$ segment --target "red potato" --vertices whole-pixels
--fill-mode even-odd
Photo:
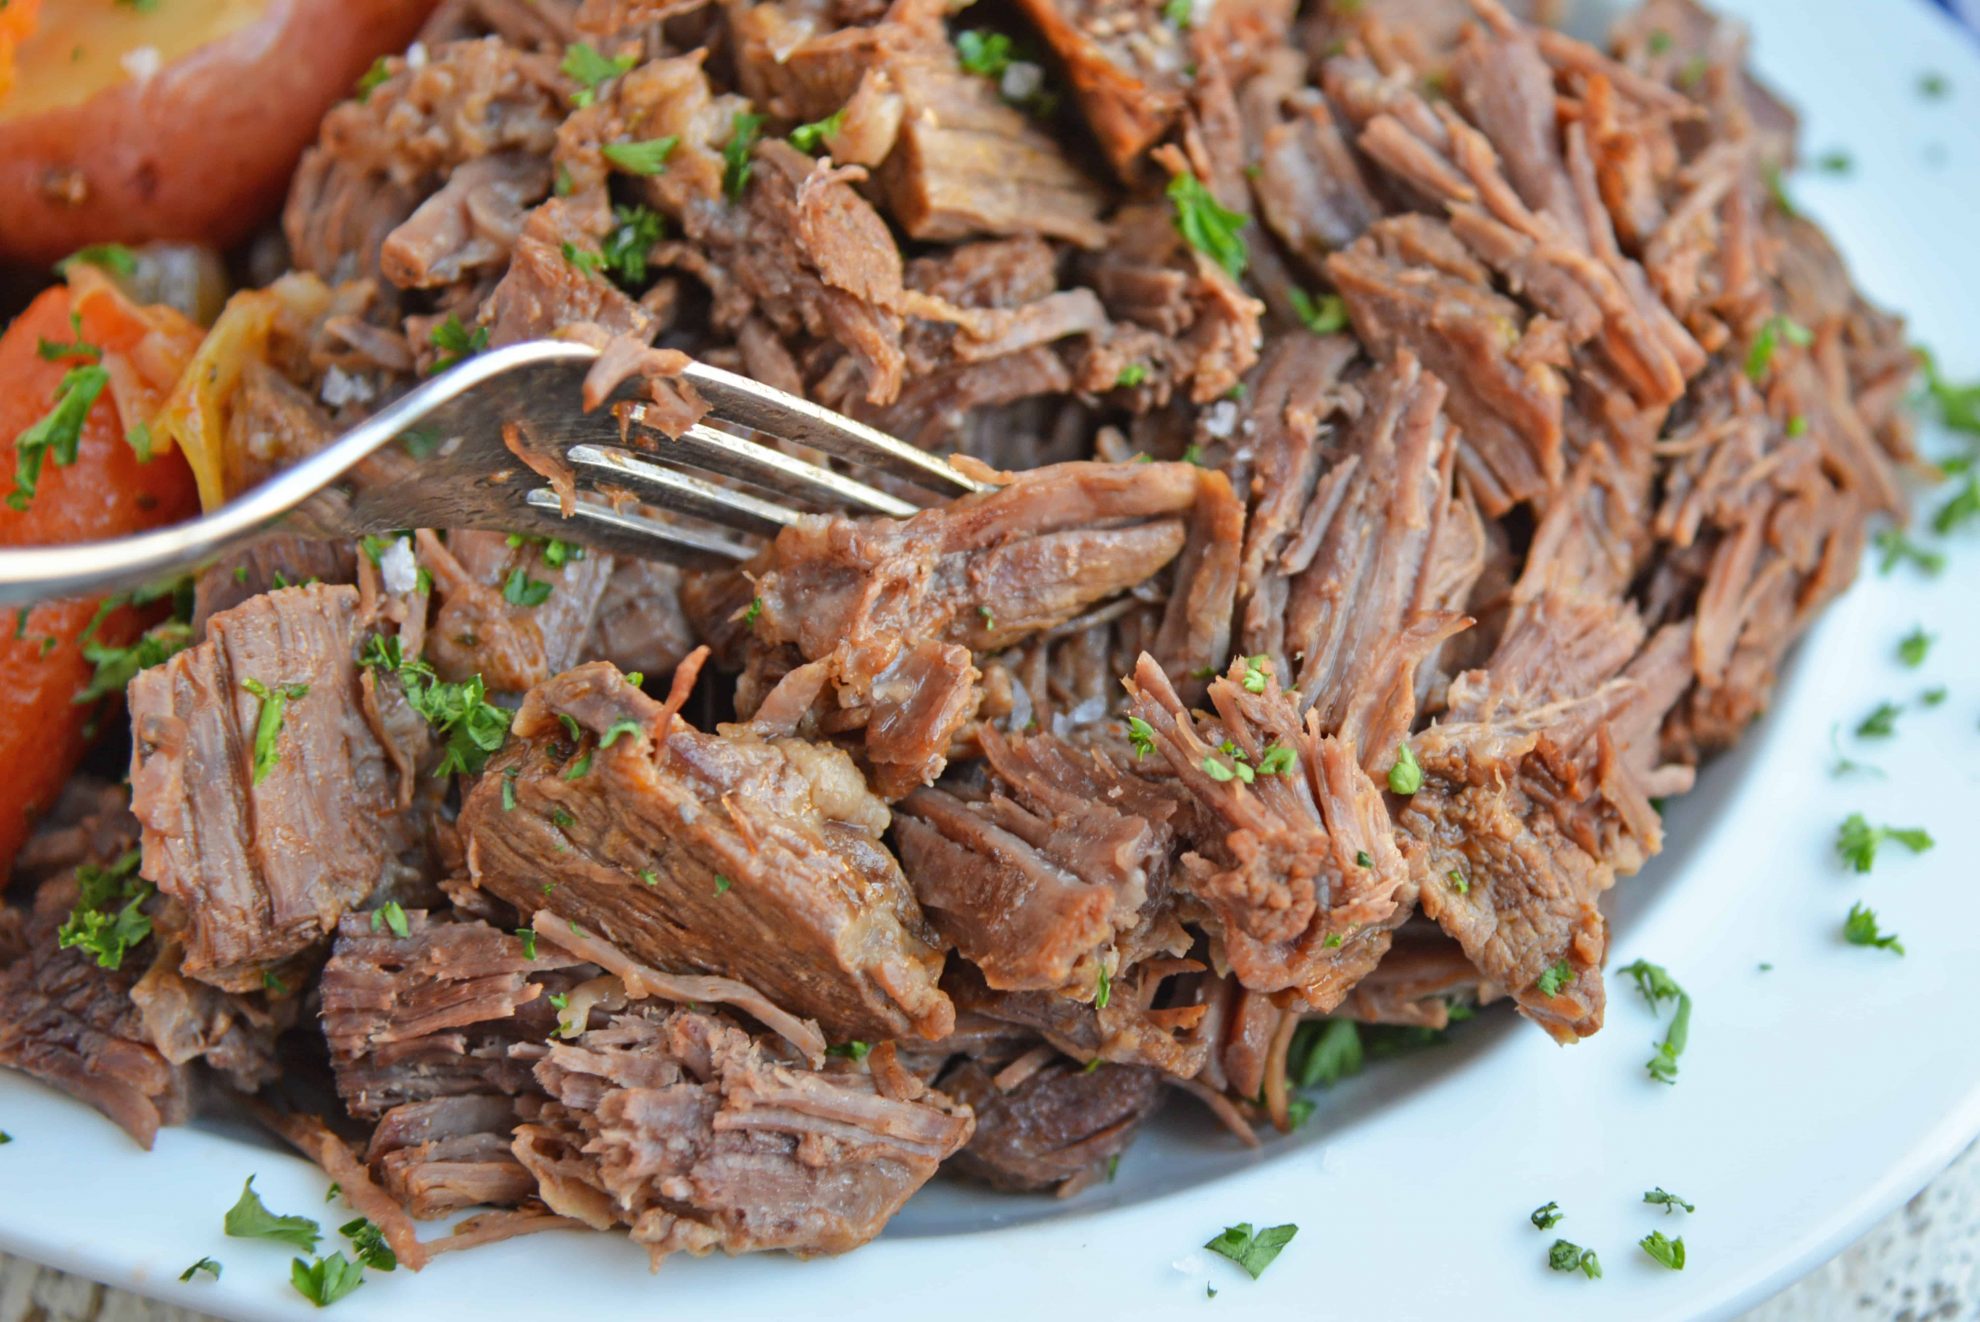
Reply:
[[[246,236],[278,208],[292,170],[327,108],[351,94],[358,79],[379,54],[402,50],[431,9],[433,0],[175,0],[145,11],[109,0],[43,0],[36,24],[15,51],[15,85],[0,94],[0,260],[47,263],[92,242],[186,239],[226,246]]]

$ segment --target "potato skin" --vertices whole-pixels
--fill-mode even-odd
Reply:
[[[243,238],[278,209],[294,167],[328,107],[347,97],[376,55],[403,50],[427,15],[434,0],[271,0],[262,17],[164,66],[150,80],[121,82],[81,103],[0,124],[0,262],[49,263],[88,243],[183,239],[227,246]]]

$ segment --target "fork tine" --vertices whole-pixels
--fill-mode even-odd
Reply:
[[[782,497],[833,508],[846,505],[856,511],[904,518],[919,512],[917,506],[854,479],[715,428],[695,424],[675,440],[645,422],[645,406],[635,406],[628,411],[628,420],[650,433],[657,448],[655,456],[744,481]]]
[[[749,494],[645,461],[617,447],[578,443],[564,451],[567,462],[590,486],[609,485],[627,489],[644,503],[748,532],[772,536],[798,519],[798,512]]]
[[[982,491],[985,487],[940,459],[869,426],[753,380],[700,362],[691,362],[682,373],[702,395],[718,418],[816,449],[853,463],[878,468],[935,492],[951,496]]]
[[[667,552],[665,558],[692,565],[726,566],[751,558],[755,548],[715,532],[681,524],[659,522],[634,512],[618,510],[594,493],[580,493],[570,518],[563,518],[560,497],[546,487],[527,491],[523,504],[552,521],[552,535],[558,534],[610,552],[651,558],[659,546]]]

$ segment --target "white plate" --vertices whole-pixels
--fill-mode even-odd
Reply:
[[[1817,1264],[1931,1177],[1980,1129],[1980,1032],[1974,1014],[1980,926],[1970,919],[1980,872],[1980,620],[1972,592],[1980,544],[1967,536],[1940,582],[1867,574],[1802,646],[1773,713],[1670,814],[1672,848],[1644,875],[1619,887],[1612,968],[1641,956],[1667,965],[1697,999],[1690,1044],[1675,1088],[1650,1083],[1641,1068],[1660,1029],[1624,979],[1613,979],[1607,1031],[1569,1050],[1502,1015],[1469,1026],[1452,1045],[1378,1067],[1325,1097],[1305,1133],[1246,1156],[1175,1098],[1164,1126],[1129,1151],[1116,1182],[1068,1203],[930,1187],[876,1244],[841,1259],[674,1260],[650,1277],[643,1254],[618,1236],[557,1233],[439,1259],[423,1274],[376,1275],[337,1308],[344,1318],[710,1318],[867,1317],[879,1303],[952,1318],[1194,1316],[1222,1307],[1258,1317],[1712,1318],[1749,1306]],[[1980,205],[1980,62],[1970,38],[1925,5],[1888,0],[1731,0],[1754,24],[1761,69],[1805,111],[1807,153],[1849,149],[1855,172],[1793,180],[1800,201],[1829,224],[1871,296],[1905,311],[1954,376],[1980,376],[1980,251],[1971,240]],[[315,1316],[287,1284],[288,1254],[275,1244],[223,1239],[220,1218],[251,1171],[271,1208],[337,1220],[316,1170],[232,1130],[167,1129],[149,1155],[92,1112],[16,1075],[0,1076],[0,1228],[0,1248],[205,1311],[255,1319]],[[1830,727],[1941,682],[1953,690],[1945,705],[1901,719],[1898,737],[1862,754],[1890,770],[1885,780],[1830,777]],[[1839,820],[1856,809],[1876,820],[1929,826],[1939,846],[1919,859],[1887,847],[1870,877],[1843,874],[1831,847]],[[1299,1236],[1257,1283],[1198,1246],[1234,1222],[1299,1223]],[[1907,942],[1907,958],[1842,943],[1843,914],[1861,897]],[[1545,1250],[1557,1233],[1600,1250],[1601,1281],[1548,1271]],[[1652,1227],[1686,1238],[1687,1270],[1666,1272],[1633,1246]],[[1923,671],[1904,671],[1892,656],[1898,638],[1921,621],[1940,636]],[[1655,1184],[1695,1201],[1696,1215],[1666,1217],[1638,1201]],[[221,1281],[179,1285],[178,1272],[207,1254],[225,1264]],[[1568,1213],[1556,1231],[1535,1231],[1526,1214],[1551,1199]],[[1927,70],[1949,77],[1951,97],[1929,102],[1916,89]]]

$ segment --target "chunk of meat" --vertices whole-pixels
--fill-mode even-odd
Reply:
[[[1360,764],[1352,740],[1320,733],[1318,714],[1310,711],[1303,723],[1293,700],[1271,672],[1241,658],[1208,690],[1214,717],[1187,711],[1159,667],[1144,656],[1130,683],[1131,707],[1150,741],[1196,804],[1196,821],[1184,832],[1193,849],[1183,856],[1174,886],[1202,903],[1206,927],[1216,935],[1233,972],[1246,988],[1261,992],[1295,991],[1314,1009],[1329,1011],[1387,950],[1391,931],[1409,914],[1416,886],[1415,866],[1399,849],[1381,792]]]
[[[998,490],[963,498],[903,521],[809,516],[783,532],[746,571],[757,584],[747,672],[738,689],[738,710],[767,726],[833,735],[861,732],[862,751],[882,797],[896,798],[939,775],[952,740],[980,700],[973,652],[1000,648],[1073,619],[1083,611],[1145,582],[1179,553],[1188,535],[1182,520],[1220,477],[1183,464],[1069,464],[1018,474]]]
[[[135,676],[128,691],[133,723],[132,808],[143,827],[143,876],[177,904],[169,919],[185,945],[184,973],[225,990],[259,990],[265,973],[325,941],[341,917],[401,872],[400,859],[419,850],[417,823],[401,810],[398,770],[369,723],[356,658],[365,628],[354,587],[320,585],[285,589],[256,597],[209,620],[207,641]]]
[[[1156,949],[1185,954],[1190,939],[1165,913],[1174,803],[1124,773],[1097,750],[1083,750],[1055,736],[1006,737],[986,728],[979,737],[993,773],[984,792],[959,785],[918,790],[899,805],[893,824],[904,870],[937,928],[998,990],[1067,989],[1082,999],[1095,997],[1098,982]]]
[[[817,1072],[786,1063],[731,1023],[711,1013],[626,1013],[574,1040],[535,1048],[537,1080],[553,1099],[517,1130],[514,1154],[535,1177],[548,1206],[602,1230],[622,1223],[657,1263],[673,1252],[784,1250],[806,1254],[842,1252],[865,1243],[973,1132],[969,1109],[903,1075],[909,1090],[891,1089],[881,1073],[843,1065]]]
[[[527,916],[543,908],[662,971],[708,971],[745,982],[788,1010],[816,1018],[835,1039],[941,1035],[952,1022],[952,1007],[936,985],[942,963],[933,936],[881,835],[890,817],[842,752],[794,738],[762,738],[740,729],[704,734],[634,687],[610,664],[591,662],[530,691],[514,723],[514,738],[467,797],[460,816],[473,878]],[[677,705],[699,659],[676,674]]]
[[[1159,1072],[1145,1067],[1100,1064],[1094,1071],[1064,1061],[1049,1064],[1007,1088],[975,1061],[966,1061],[942,1076],[941,1088],[975,1113],[976,1128],[970,1142],[950,1160],[947,1168],[1005,1190],[1072,1192],[1096,1178],[1123,1152],[1163,1099]]]
[[[382,1187],[418,1218],[433,1218],[473,1206],[516,1206],[535,1193],[536,1182],[512,1153],[513,1130],[518,1118],[514,1098],[500,1094],[458,1094],[395,1106],[380,1117],[364,1158]]]

